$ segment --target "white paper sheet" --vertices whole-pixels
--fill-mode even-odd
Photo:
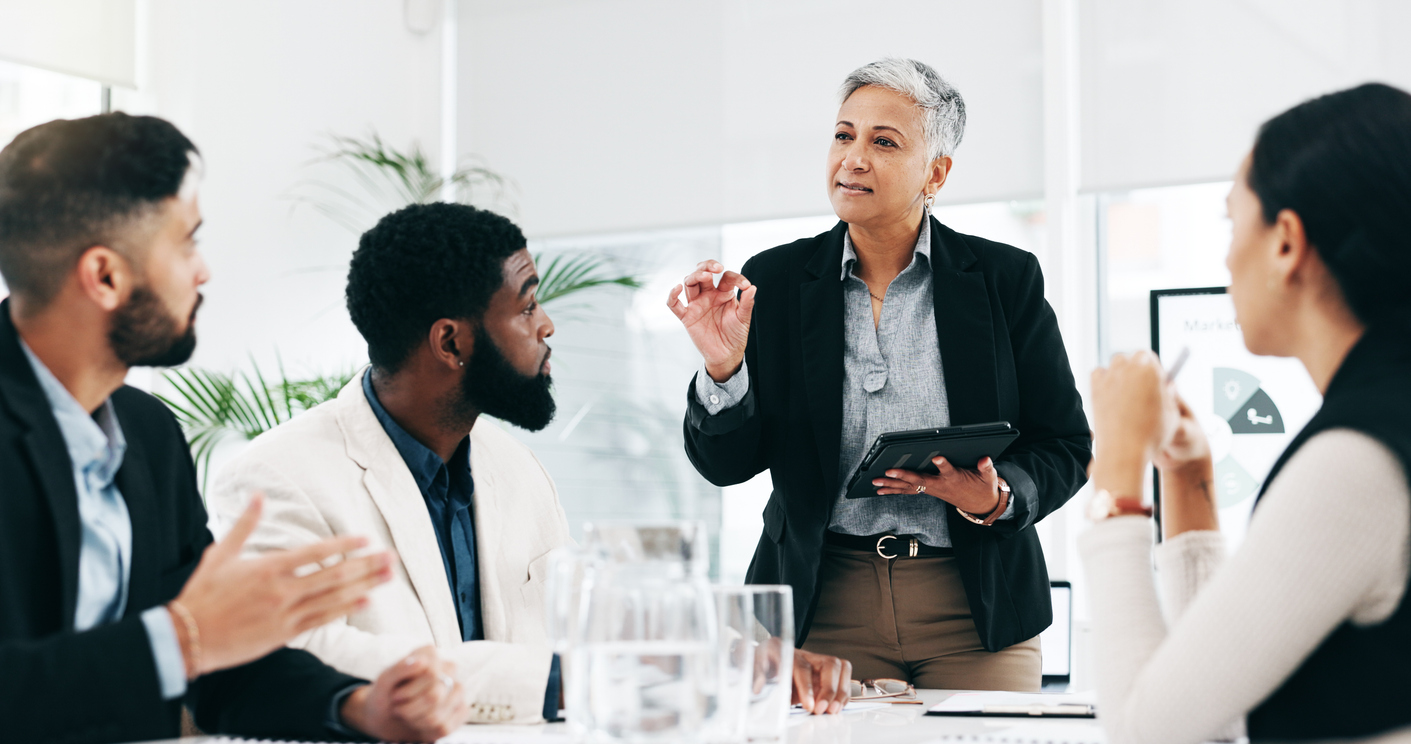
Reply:
[[[937,712],[975,712],[991,706],[1066,705],[1095,705],[1095,693],[1090,691],[1077,693],[1028,693],[1006,692],[976,692],[956,693],[928,710]]]

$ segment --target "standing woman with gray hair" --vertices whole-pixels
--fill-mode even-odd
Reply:
[[[947,179],[966,122],[962,96],[929,66],[913,60],[887,59],[861,67],[846,78],[826,164],[826,188],[840,222],[831,231],[762,252],[736,273],[707,260],[673,290],[668,302],[705,360],[691,385],[684,428],[688,455],[703,477],[719,486],[741,483],[768,469],[773,485],[748,582],[792,585],[803,659],[814,653],[846,658],[855,669],[852,695],[872,695],[868,680],[897,679],[925,688],[1035,690],[1042,683],[1038,635],[1052,620],[1049,580],[1034,524],[1064,504],[1083,485],[1092,442],[1054,314],[1044,298],[1042,274],[1035,256],[1010,246],[955,232],[931,216],[929,207]],[[964,470],[936,457],[937,475],[895,469],[872,483],[879,498],[846,499],[846,482],[881,433],[1008,420],[1021,434],[1001,457]],[[815,664],[811,673],[826,686],[843,667]]]

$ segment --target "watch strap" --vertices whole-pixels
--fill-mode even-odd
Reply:
[[[1011,489],[1007,482],[1001,477],[997,477],[997,489],[999,498],[996,507],[988,514],[984,516],[978,516],[957,508],[960,515],[972,523],[984,526],[992,526],[1004,513],[1008,507],[1011,495]]]

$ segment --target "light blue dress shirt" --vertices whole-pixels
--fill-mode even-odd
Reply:
[[[131,521],[127,506],[114,481],[122,464],[127,444],[110,400],[106,400],[94,415],[90,415],[21,339],[21,345],[47,399],[65,441],[74,476],[81,527],[78,593],[74,624],[78,633],[121,619],[127,604],[132,551]],[[187,690],[185,664],[171,618],[165,607],[151,608],[140,615],[149,638],[164,700],[180,697]]]

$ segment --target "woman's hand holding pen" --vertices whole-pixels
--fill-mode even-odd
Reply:
[[[695,270],[671,290],[667,305],[685,327],[693,342],[704,358],[707,373],[717,382],[725,382],[740,369],[743,361],[757,288],[739,273],[726,271],[720,261],[708,260],[698,264]],[[717,286],[712,275],[723,273]]]
[[[878,495],[914,494],[922,493],[939,498],[970,514],[985,515],[993,511],[999,502],[998,475],[991,458],[980,459],[976,469],[957,468],[941,456],[932,459],[939,472],[933,475],[906,470],[890,470],[885,473],[886,477],[873,480]]]
[[[1108,367],[1094,370],[1091,379],[1093,407],[1094,447],[1092,477],[1095,488],[1121,496],[1140,496],[1145,468],[1175,433],[1179,420],[1174,389],[1166,380],[1166,375],[1157,356],[1148,350],[1134,353],[1114,355]]]
[[[1094,458],[1089,469],[1094,487],[1118,497],[1138,497],[1142,494],[1145,466],[1151,461],[1161,473],[1161,528],[1167,539],[1192,530],[1219,530],[1211,450],[1206,437],[1190,407],[1178,396],[1172,381],[1187,356],[1183,354],[1168,372],[1163,370],[1159,359],[1148,350],[1130,354],[1117,354],[1108,367],[1095,370],[1092,375],[1092,395],[1094,415]]]

